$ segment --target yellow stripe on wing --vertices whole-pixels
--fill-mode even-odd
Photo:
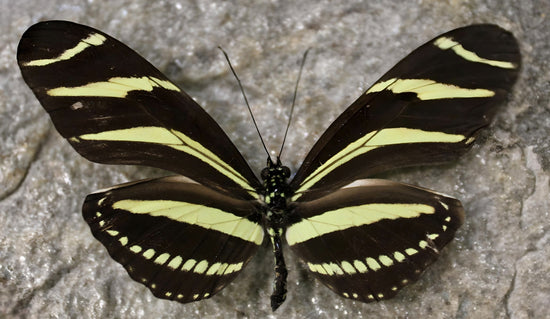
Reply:
[[[260,245],[263,239],[263,229],[259,224],[252,222],[245,218],[234,215],[216,208],[186,202],[170,200],[128,200],[115,201],[112,206],[115,209],[121,209],[134,214],[145,214],[157,217],[159,216],[166,217],[172,220],[222,232],[229,235]]]
[[[448,99],[455,98],[470,98],[491,97],[495,95],[495,92],[487,89],[482,89],[478,88],[474,89],[462,88],[454,85],[439,83],[433,80],[425,79],[401,79],[394,78],[377,83],[370,88],[366,93],[367,94],[387,90],[397,94],[402,93],[415,93],[420,100]]]
[[[442,132],[424,131],[419,129],[405,128],[389,128],[379,131],[371,132],[354,142],[350,144],[320,166],[301,183],[299,188],[291,200],[297,200],[303,191],[307,190],[335,169],[356,157],[383,146],[400,144],[423,143],[459,143],[465,140],[465,136],[458,134],[450,134]]]
[[[468,61],[487,64],[492,66],[502,68],[513,69],[517,66],[510,62],[506,61],[502,61],[486,59],[478,56],[475,52],[470,51],[466,49],[459,43],[455,41],[451,38],[445,37],[440,37],[433,42],[434,45],[443,50],[451,49],[454,53]]]
[[[316,237],[337,231],[341,231],[349,228],[372,224],[384,219],[412,218],[416,218],[424,214],[435,214],[435,208],[431,206],[423,204],[405,203],[390,204],[386,203],[375,203],[350,207],[346,207],[323,213],[303,220],[289,227],[286,231],[286,238],[289,245],[294,245]]]
[[[54,63],[62,61],[68,60],[92,46],[97,46],[101,45],[106,41],[106,37],[100,34],[96,33],[92,33],[86,38],[82,40],[74,47],[66,50],[56,58],[42,59],[35,60],[24,63],[23,62],[23,66],[45,66]]]
[[[108,141],[122,141],[148,143],[162,145],[184,152],[199,159],[212,167],[239,185],[255,198],[258,198],[258,195],[241,174],[211,151],[184,134],[178,131],[161,127],[150,126],[148,127],[137,127],[86,134],[71,138],[70,140],[78,143],[79,140]]]
[[[143,76],[141,77],[115,77],[111,78],[106,81],[96,82],[92,82],[82,86],[76,87],[63,87],[53,88],[47,91],[47,94],[51,96],[82,96],[105,97],[125,98],[130,91],[144,91],[151,92],[155,87],[159,87],[173,91],[180,92],[180,89],[169,81],[163,80],[149,76]]]

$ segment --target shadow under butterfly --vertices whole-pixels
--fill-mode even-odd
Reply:
[[[133,279],[145,285],[158,297],[186,303],[212,297],[240,273],[267,236],[271,241],[275,256],[275,278],[271,306],[275,311],[286,298],[286,271],[282,249],[283,236],[293,252],[305,262],[312,274],[333,291],[346,298],[366,302],[391,298],[404,286],[417,280],[423,270],[437,258],[440,250],[451,241],[464,218],[463,207],[458,200],[420,187],[384,180],[366,178],[374,174],[399,167],[437,163],[454,160],[470,148],[479,130],[489,124],[498,104],[504,100],[517,78],[520,66],[519,48],[513,35],[497,26],[488,24],[466,26],[438,36],[415,50],[390,70],[340,115],[319,138],[293,178],[278,156],[274,162],[269,158],[259,180],[221,128],[196,102],[138,54],[117,40],[93,28],[66,21],[46,21],[31,26],[23,35],[18,47],[17,58],[24,79],[49,114],[57,130],[82,156],[96,163],[143,165],[165,169],[181,175],[139,181],[120,185],[88,195],[83,206],[83,215],[93,234],[107,249],[112,258],[123,265]]]

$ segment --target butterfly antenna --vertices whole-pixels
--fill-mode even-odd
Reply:
[[[284,136],[279,153],[278,158],[280,158],[284,147],[289,129],[291,122],[295,105],[295,100],[296,102],[298,88],[302,73],[303,67],[304,67],[307,56],[311,48],[308,48],[305,52],[303,56],[299,70],[298,76],[295,84],[295,88],[292,102],[288,120]]]
[[[260,138],[262,144],[270,161],[271,157],[262,137],[250,106],[246,95],[241,82],[232,65],[229,58],[227,53],[219,45],[218,48],[222,51],[229,66],[231,71],[236,79],[238,83],[240,89],[245,101],[245,103],[248,109],[252,119],[254,125]]]

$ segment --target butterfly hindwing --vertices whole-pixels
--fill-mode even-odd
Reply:
[[[24,33],[18,47],[17,58],[24,79],[49,114],[57,129],[81,155],[95,162],[109,164],[133,164],[157,167],[187,176],[205,185],[240,198],[257,198],[256,191],[261,185],[237,149],[219,126],[194,100],[172,83],[158,70],[134,51],[119,41],[93,28],[66,21],[48,21],[33,25]]]
[[[474,25],[453,30],[437,37],[418,48],[401,61],[361,96],[341,115],[334,122],[319,139],[310,152],[290,184],[297,192],[292,199],[302,201],[317,198],[353,181],[394,168],[413,165],[432,164],[455,159],[471,146],[480,128],[488,125],[495,112],[495,107],[505,99],[517,77],[520,65],[520,55],[517,43],[512,34],[494,25]]]
[[[417,280],[422,271],[437,258],[441,249],[453,239],[455,232],[462,223],[464,216],[463,208],[458,200],[419,187],[378,179],[369,179],[356,182],[348,187],[340,189],[317,200],[296,203],[294,212],[303,218],[287,228],[286,240],[293,251],[306,263],[313,274],[332,290],[344,297],[366,302],[391,298],[404,286]]]
[[[123,265],[133,279],[146,285],[157,297],[185,302],[190,302],[210,297],[219,291],[238,275],[262,243],[264,235],[257,207],[252,202],[231,198],[180,176],[175,176],[124,184],[88,195],[83,206],[83,215],[93,234],[107,249],[112,258]]]

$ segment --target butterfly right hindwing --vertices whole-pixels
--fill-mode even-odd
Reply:
[[[406,284],[416,281],[423,270],[437,258],[440,250],[452,240],[464,217],[464,210],[459,201],[453,198],[414,186],[378,179],[366,179],[315,200],[297,203],[294,212],[303,219],[288,227],[286,234],[287,241],[293,251],[302,258],[314,275],[332,290],[344,297],[366,302],[391,298]]]

